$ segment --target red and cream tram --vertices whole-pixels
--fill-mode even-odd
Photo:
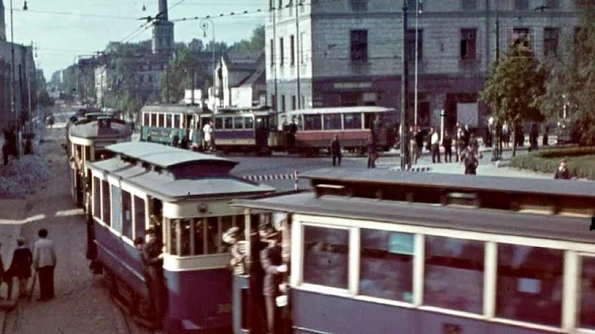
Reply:
[[[595,212],[595,187],[589,182],[398,172],[383,170],[347,170],[325,169],[306,173],[315,191],[274,194],[257,199],[235,200],[231,206],[244,209],[246,216],[246,236],[254,229],[252,215],[255,211],[284,216],[283,228],[285,263],[289,263],[290,273],[285,278],[290,286],[290,294],[276,298],[291,319],[289,327],[293,333],[322,333],[345,334],[376,333],[412,333],[427,334],[450,333],[534,334],[541,333],[595,333],[595,231],[590,230]],[[249,331],[249,325],[257,320],[248,299],[262,291],[248,291],[256,277],[236,276],[234,286],[234,316],[236,333]],[[249,258],[247,273],[258,264],[258,255],[254,256],[254,238],[246,241]]]

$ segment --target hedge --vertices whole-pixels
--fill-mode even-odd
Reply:
[[[575,147],[577,148],[538,151],[524,155],[513,157],[511,160],[511,166],[517,168],[552,174],[552,178],[562,159],[566,159],[567,165],[572,177],[582,178],[586,178],[591,180],[595,180],[595,147]]]

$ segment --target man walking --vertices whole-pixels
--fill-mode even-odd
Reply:
[[[40,229],[38,232],[39,239],[34,244],[33,265],[39,275],[40,301],[51,300],[54,296],[54,269],[56,265],[56,254],[53,242],[47,238],[49,232],[45,229]]]
[[[341,150],[341,145],[337,135],[334,135],[333,139],[331,142],[330,147],[330,151],[332,158],[332,166],[340,166],[342,157]]]
[[[435,129],[431,135],[431,144],[432,162],[435,163],[437,162],[440,163],[440,144],[439,140],[440,140],[438,132]]]

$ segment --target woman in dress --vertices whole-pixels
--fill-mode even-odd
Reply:
[[[31,276],[32,254],[30,249],[26,246],[24,238],[18,238],[17,243],[18,247],[13,254],[12,262],[10,267],[11,275],[18,278],[19,282],[19,296],[21,297],[26,295],[26,290],[28,283],[28,281]]]

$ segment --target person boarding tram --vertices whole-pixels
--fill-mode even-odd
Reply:
[[[269,242],[269,246],[260,252],[261,263],[265,273],[263,284],[263,294],[265,299],[266,309],[268,334],[275,334],[279,332],[280,318],[279,310],[276,304],[276,298],[280,295],[279,286],[281,285],[284,273],[288,271],[287,265],[283,264],[282,257],[282,249],[280,245],[281,239],[281,234],[276,231],[272,231],[263,238]]]
[[[165,308],[166,302],[165,284],[163,272],[163,244],[157,237],[154,229],[150,228],[145,232],[145,242],[142,246],[142,261],[144,268],[146,283],[148,288],[150,305],[155,316],[155,321],[154,326],[158,329],[162,327],[162,322],[166,307]]]

